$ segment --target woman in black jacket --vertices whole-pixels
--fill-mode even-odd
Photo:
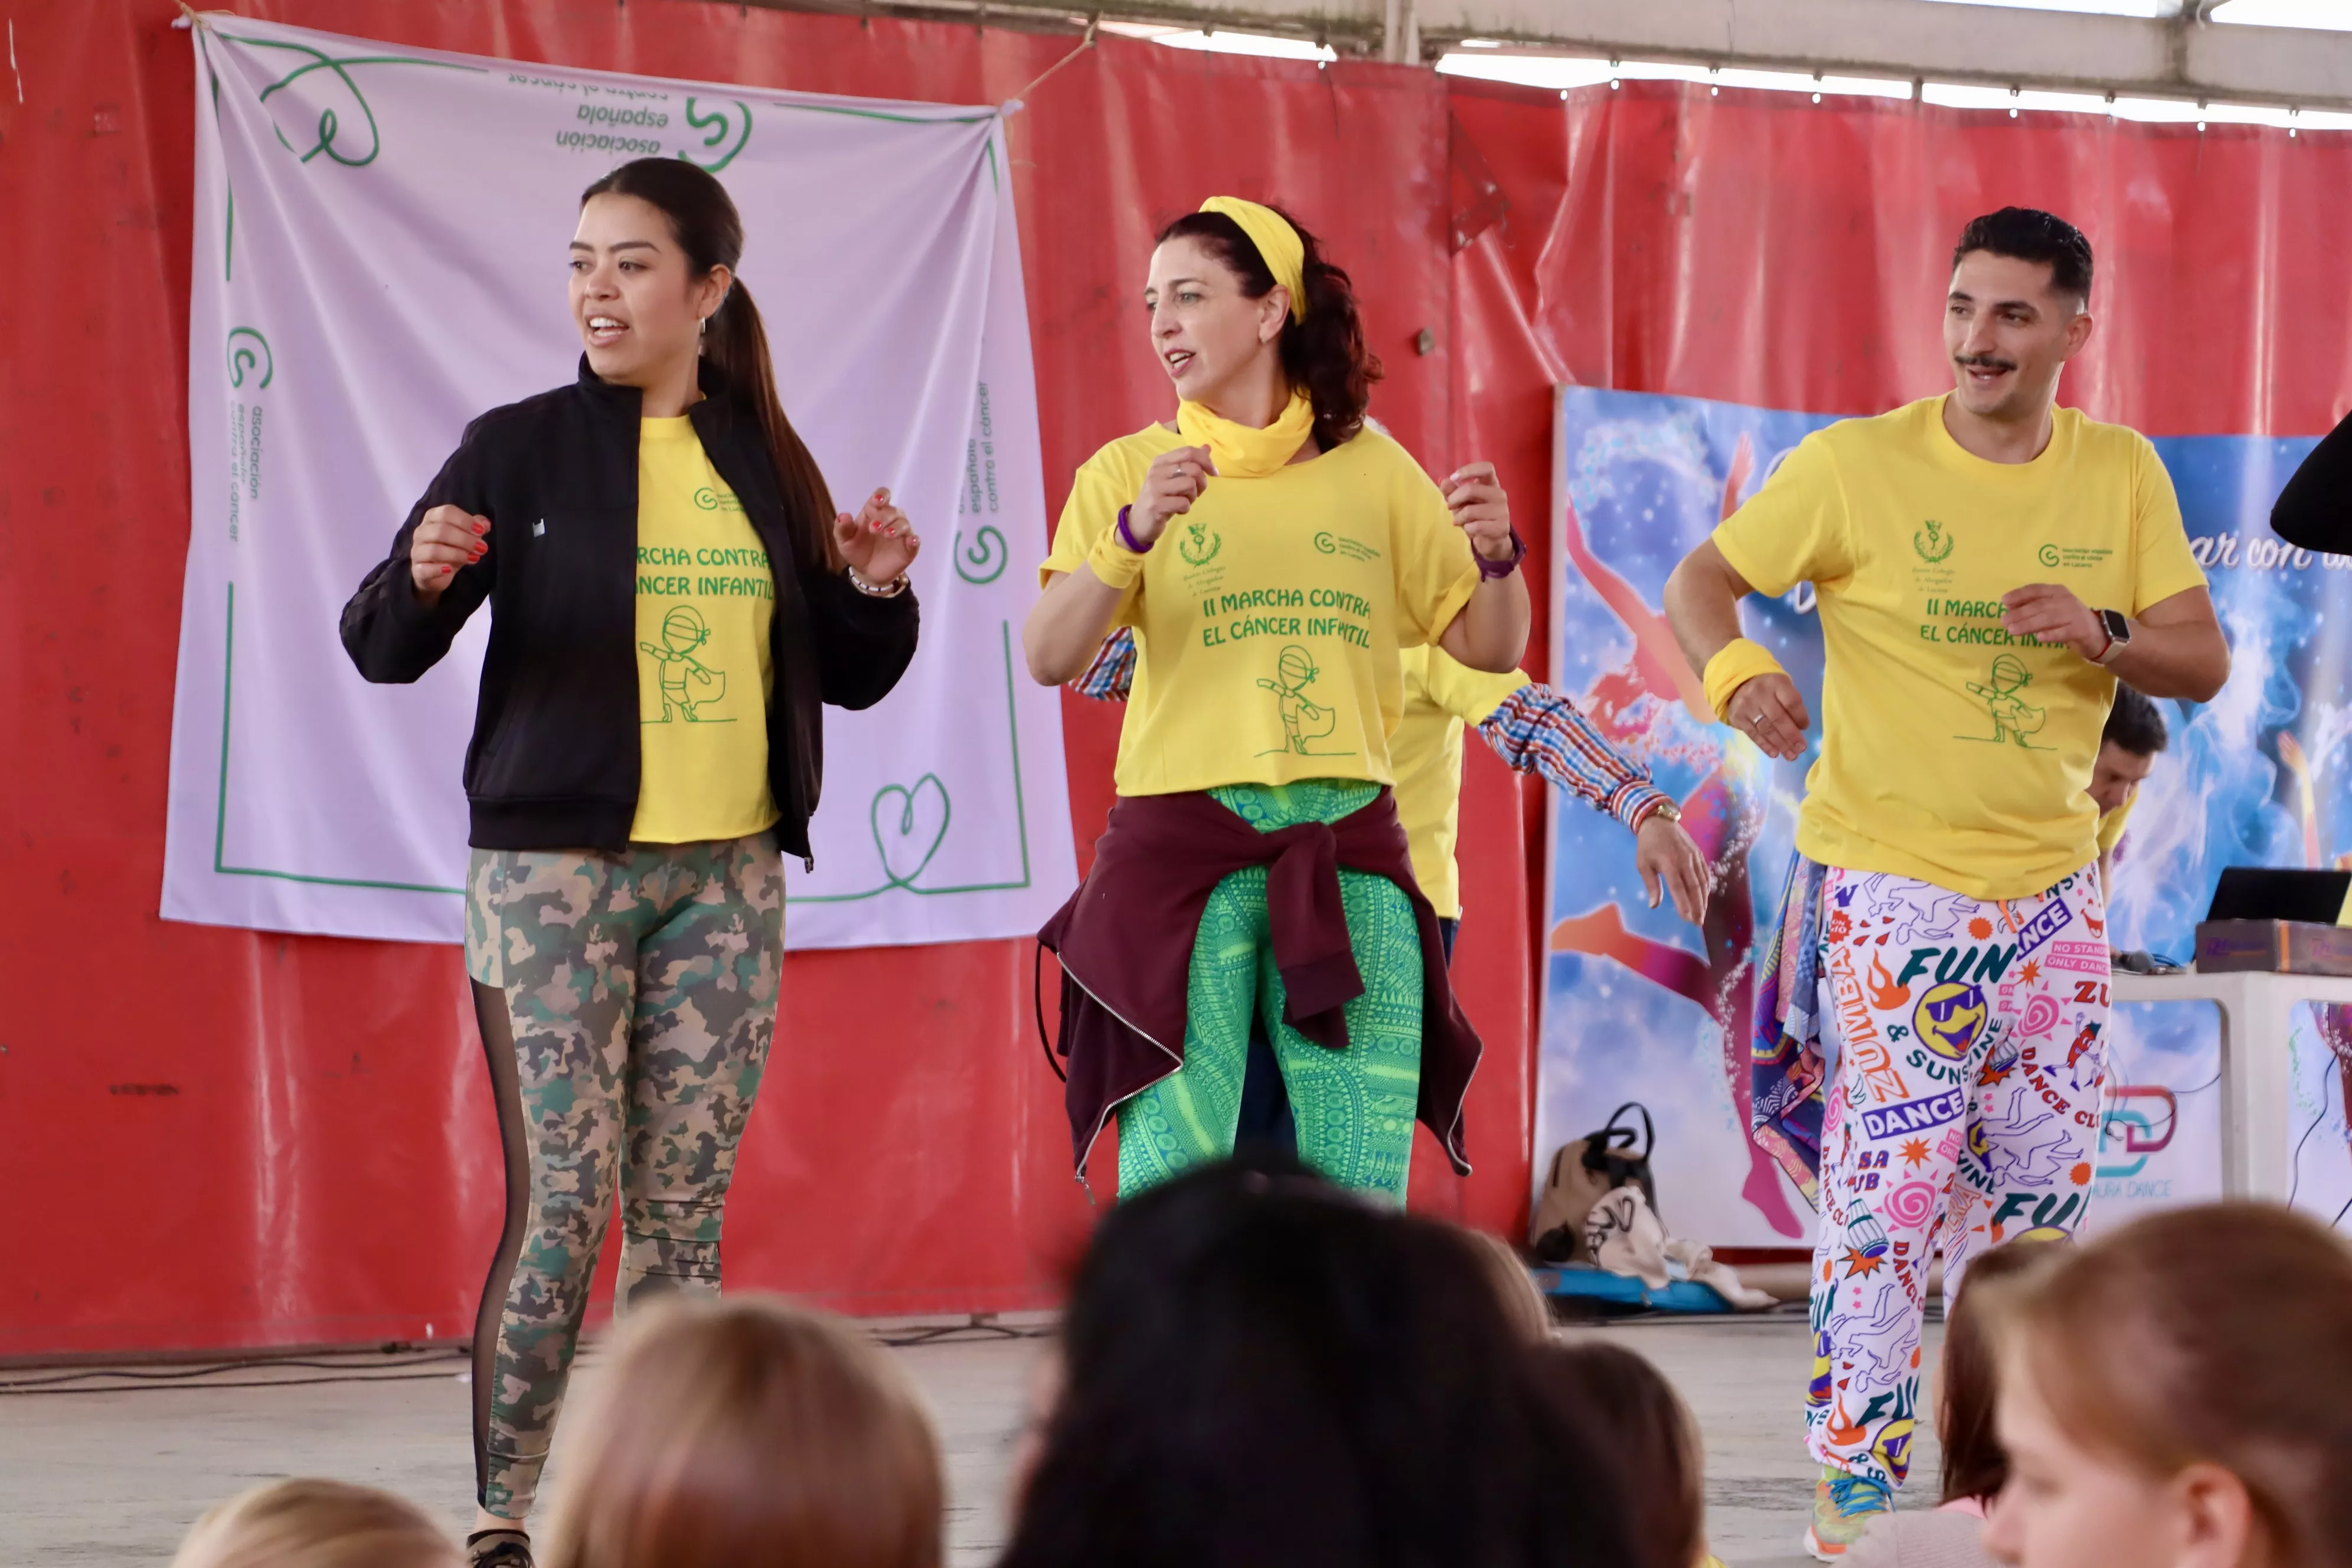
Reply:
[[[891,690],[917,646],[918,611],[905,575],[920,542],[882,489],[855,517],[834,510],[824,479],[779,406],[761,317],[734,271],[743,245],[740,216],[716,178],[679,159],[625,164],[587,189],[572,252],[571,308],[586,350],[578,382],[478,418],[342,615],[344,646],[366,679],[410,682],[436,662],[477,605],[496,603],[465,773],[471,821],[466,950],[506,1149],[509,1214],[476,1325],[473,1385],[479,1519],[468,1550],[474,1563],[529,1568],[526,1520],[563,1392],[616,1178],[622,1194],[621,1305],[671,1289],[717,1289],[721,1208],[774,1026],[782,950],[782,851],[805,858],[821,773],[821,702],[862,709]]]

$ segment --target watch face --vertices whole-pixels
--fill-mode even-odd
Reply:
[[[2100,611],[2101,618],[2109,636],[2117,643],[2128,642],[2130,637],[2130,630],[2127,619],[2124,614],[2112,608]]]

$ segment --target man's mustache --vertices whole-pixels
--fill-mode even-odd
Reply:
[[[1992,355],[1955,355],[1955,363],[1964,367],[1978,368],[2004,373],[2018,369],[2016,363]]]

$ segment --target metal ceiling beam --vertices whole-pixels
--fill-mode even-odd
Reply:
[[[2154,19],[1922,0],[1119,0],[1098,7],[1008,0],[757,0],[782,8],[931,17],[1045,30],[1082,30],[1088,16],[1277,34],[1324,42],[1349,56],[1433,59],[1467,37],[1500,42],[1500,53],[1584,56],[2197,100],[2205,100],[2352,110],[2352,33],[2214,24],[2189,16]]]

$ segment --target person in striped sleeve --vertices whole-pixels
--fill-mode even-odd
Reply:
[[[1695,925],[1703,921],[1711,877],[1706,858],[1680,825],[1680,809],[1651,780],[1646,769],[1613,746],[1563,693],[1517,670],[1496,675],[1469,669],[1436,647],[1404,649],[1404,709],[1390,744],[1398,812],[1407,832],[1415,877],[1439,916],[1450,958],[1462,912],[1456,852],[1465,729],[1473,728],[1505,763],[1517,773],[1540,774],[1556,787],[1624,824],[1637,837],[1636,863],[1652,909],[1669,899],[1677,913]],[[1082,696],[1124,701],[1134,673],[1135,647],[1131,630],[1118,627],[1106,639],[1092,664],[1069,685]]]

